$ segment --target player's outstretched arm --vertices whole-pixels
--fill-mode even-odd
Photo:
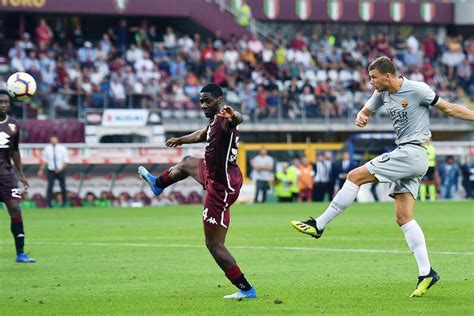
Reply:
[[[368,124],[368,120],[371,115],[372,115],[372,111],[370,110],[365,106],[358,112],[355,123],[357,127],[364,127]]]
[[[207,127],[202,129],[201,129],[194,132],[190,134],[177,138],[171,138],[166,141],[166,146],[171,147],[176,147],[185,144],[202,142],[206,139],[207,131]]]
[[[440,98],[438,102],[437,102],[435,106],[441,111],[449,116],[460,119],[465,120],[474,121],[474,111],[460,105],[448,102],[447,101]]]
[[[231,106],[225,105],[224,105],[222,109],[218,115],[225,118],[229,120],[229,121],[232,125],[236,126],[242,123],[243,122],[243,118],[241,114],[233,109]]]

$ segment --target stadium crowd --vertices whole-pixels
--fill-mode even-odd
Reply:
[[[92,40],[93,36],[84,33],[78,23],[69,35],[57,20],[52,28],[43,17],[32,34],[26,32],[17,40],[7,39],[0,29],[0,43],[9,45],[5,62],[11,72],[26,71],[34,77],[38,84],[38,94],[28,105],[33,116],[49,112],[52,107],[56,113],[82,113],[85,109],[109,107],[175,108],[199,108],[198,100],[200,88],[210,80],[226,88],[226,102],[239,109],[248,119],[259,120],[281,118],[289,119],[326,117],[341,118],[354,115],[372,93],[366,67],[376,56],[385,55],[394,59],[398,69],[409,79],[426,81],[441,97],[453,101],[464,95],[474,101],[474,39],[457,36],[438,37],[433,33],[412,33],[406,38],[401,33],[391,36],[383,33],[369,34],[356,29],[350,34],[315,33],[295,32],[292,38],[278,30],[271,40],[252,35],[235,36],[225,39],[217,32],[211,37],[204,38],[200,33],[177,33],[170,25],[162,30],[144,21],[137,26],[129,26],[127,19],[121,19],[118,24],[105,29],[100,40]],[[105,192],[100,198],[90,193],[83,199],[69,192],[67,206],[102,206],[159,205],[200,203],[200,194],[183,197],[177,192],[151,199],[142,193],[132,197],[127,192],[114,197]],[[44,197],[38,196],[24,201],[40,208],[44,203]],[[283,182],[274,173],[270,183],[274,188]],[[315,195],[317,183],[314,176],[312,200],[321,200]],[[55,195],[55,205],[62,206],[61,196]],[[332,196],[337,186],[331,185],[327,197]],[[337,173],[331,173],[335,178],[334,183],[339,182]],[[300,168],[293,162],[287,166]]]
[[[451,35],[441,39],[431,32],[422,37],[412,33],[407,39],[400,34],[391,37],[384,33],[368,34],[356,29],[353,34],[312,33],[297,32],[289,42],[282,32],[276,32],[272,40],[262,39],[255,35],[232,36],[225,40],[218,31],[213,37],[204,38],[201,34],[179,34],[168,25],[164,31],[144,21],[139,26],[129,26],[126,19],[121,19],[117,26],[105,29],[101,39],[93,42],[88,34],[83,33],[79,23],[69,35],[57,22],[53,28],[42,18],[33,35],[26,33],[8,50],[8,63],[11,71],[27,71],[37,79],[41,103],[32,105],[39,113],[44,112],[51,106],[58,112],[80,112],[88,108],[119,107],[191,107],[198,108],[198,94],[204,82],[214,81],[226,89],[227,103],[238,107],[248,117],[252,119],[314,117],[328,116],[336,118],[351,115],[361,106],[372,92],[365,66],[378,56],[386,55],[394,59],[401,72],[410,79],[427,81],[442,98],[454,101],[461,95],[467,95],[474,101],[474,39]]]

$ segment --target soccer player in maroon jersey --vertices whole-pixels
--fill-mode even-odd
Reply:
[[[16,257],[16,262],[27,263],[34,263],[36,260],[28,256],[24,251],[24,231],[20,203],[22,192],[18,185],[12,166],[11,159],[13,161],[18,179],[23,185],[25,190],[28,188],[28,183],[23,172],[19,147],[19,126],[16,120],[6,113],[9,111],[10,99],[8,92],[4,90],[0,90],[0,202],[3,202],[9,213],[11,220],[11,231],[14,237],[17,256]]]
[[[161,194],[164,189],[170,185],[191,176],[206,189],[206,193],[203,208],[203,220],[206,246],[215,260],[226,276],[240,291],[223,297],[228,299],[251,298],[256,298],[256,291],[248,282],[237,265],[236,261],[224,244],[230,221],[230,206],[237,200],[242,184],[242,175],[237,163],[237,143],[239,136],[237,127],[243,120],[242,115],[223,103],[223,93],[221,87],[214,83],[210,83],[202,88],[200,92],[200,102],[202,111],[209,120],[209,125],[188,135],[177,138],[169,138],[165,144],[169,147],[175,147],[185,144],[202,142],[207,140],[204,159],[188,156],[184,157],[182,161],[157,177],[150,174],[144,167],[140,166],[138,170],[140,176],[150,187],[155,195]]]

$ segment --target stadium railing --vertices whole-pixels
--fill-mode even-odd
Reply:
[[[12,108],[15,117],[23,120],[32,119],[76,119],[84,122],[87,112],[112,108],[125,109],[147,108],[157,110],[164,119],[164,124],[174,124],[183,119],[190,119],[194,122],[205,123],[206,119],[201,113],[200,106],[197,101],[190,98],[184,98],[177,100],[175,95],[165,95],[161,96],[145,94],[127,94],[124,100],[115,99],[104,93],[93,94],[75,93],[56,93],[44,94],[38,93],[30,102],[16,103]],[[235,91],[227,92],[227,103],[242,112],[248,126],[254,126],[258,125],[266,129],[283,124],[303,130],[326,130],[324,129],[339,131],[355,129],[353,122],[358,111],[371,94],[363,93],[358,93],[348,102],[338,104],[340,111],[335,114],[328,105],[338,103],[333,96],[317,96],[314,104],[303,105],[299,100],[286,102],[284,94],[279,94],[276,102],[271,105],[267,104],[264,109],[257,105],[253,110],[246,107]],[[467,122],[457,120],[444,116],[440,111],[431,111],[432,130],[451,130],[456,131],[471,130],[472,126]],[[385,111],[381,110],[375,115],[374,120],[382,124],[377,125],[370,128],[387,129],[390,122]],[[185,125],[179,124],[183,130],[187,130]]]

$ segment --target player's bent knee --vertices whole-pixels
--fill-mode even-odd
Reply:
[[[357,168],[355,169],[350,171],[347,176],[347,180],[348,180],[357,185],[361,185],[359,184],[363,179],[363,174],[359,168]]]
[[[9,214],[11,218],[17,218],[22,216],[21,212],[21,208],[19,207],[16,208],[8,209]]]
[[[404,225],[413,219],[411,215],[405,214],[398,214],[397,212],[396,217],[396,221],[399,226],[403,226]]]
[[[194,169],[198,167],[199,165],[199,160],[196,158],[188,155],[187,157],[186,155],[176,167],[183,171],[189,172],[189,171]]]
[[[348,180],[355,184],[360,186],[361,185],[367,183],[376,182],[377,180],[368,170],[365,166],[362,166],[357,168],[350,171],[347,176],[347,180]]]
[[[409,211],[406,209],[406,205],[396,205],[396,210],[395,214],[396,218],[396,221],[400,226],[405,224],[411,220],[413,219],[413,213]]]
[[[219,242],[207,241],[207,239],[205,243],[207,248],[211,253],[211,254],[215,254],[218,253],[219,249],[222,249],[220,248],[224,247],[223,243]]]

